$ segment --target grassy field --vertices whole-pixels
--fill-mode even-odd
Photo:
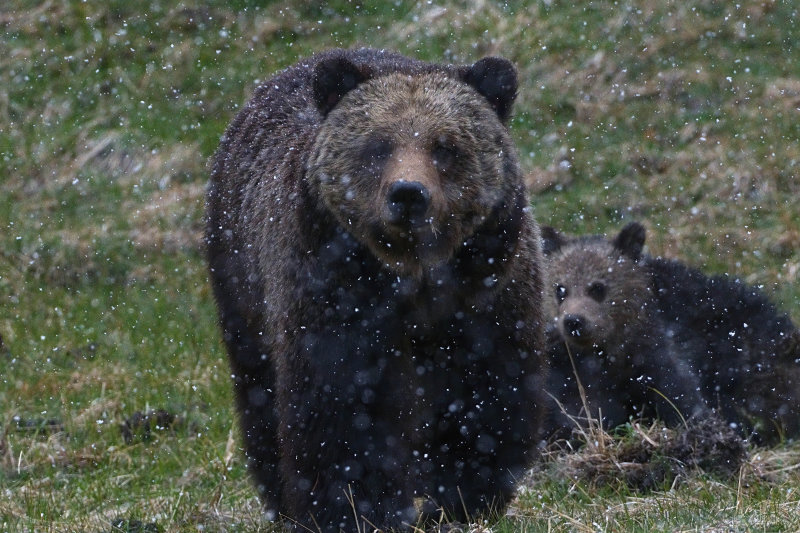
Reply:
[[[710,272],[728,272],[763,287],[796,321],[800,321],[800,13],[790,0],[689,1],[396,2],[259,2],[7,0],[0,5],[0,531],[163,531],[269,531],[245,471],[236,430],[228,372],[202,257],[201,236],[206,163],[226,125],[257,83],[303,56],[327,47],[365,45],[390,48],[431,61],[471,62],[488,53],[509,56],[520,68],[521,90],[512,127],[529,178],[537,220],[570,232],[613,232],[634,218],[647,225],[650,252],[681,258]],[[694,471],[666,478],[645,492],[613,479],[602,482],[564,469],[565,458],[553,458],[532,474],[507,517],[471,527],[474,532],[598,531],[800,531],[800,447],[754,450],[732,479]],[[624,442],[647,440],[648,432],[631,428]]]

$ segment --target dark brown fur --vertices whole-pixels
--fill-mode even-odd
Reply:
[[[629,416],[639,416],[638,405],[670,422],[676,422],[676,411],[651,392],[653,387],[668,397],[683,415],[702,414],[708,408],[715,409],[724,420],[761,444],[774,443],[782,437],[796,437],[800,432],[800,333],[785,314],[780,313],[761,291],[727,276],[709,276],[680,262],[642,254],[646,230],[638,223],[629,223],[612,240],[598,235],[568,238],[548,227],[543,231],[550,288],[546,299],[550,324],[550,357],[555,372],[565,375],[555,393],[567,403],[577,394],[565,344],[571,346],[580,376],[594,406],[599,397],[610,426],[625,422]],[[592,298],[597,294],[596,283],[605,287],[603,299]],[[573,412],[581,407],[573,402]]]
[[[505,126],[516,89],[516,74],[505,60],[490,58],[466,67],[430,64],[375,50],[335,51],[308,58],[263,84],[228,129],[215,158],[209,191],[207,239],[210,269],[233,374],[238,407],[250,466],[268,510],[322,531],[354,531],[361,522],[384,528],[400,527],[418,520],[412,499],[427,495],[426,510],[439,505],[455,518],[502,506],[513,493],[515,479],[531,456],[543,408],[538,230],[528,211],[516,153]]]
[[[698,380],[677,352],[678,348],[663,323],[649,273],[640,266],[639,226],[629,226],[612,240],[597,235],[569,238],[548,227],[543,230],[546,256],[547,287],[545,293],[545,306],[548,323],[548,355],[552,370],[549,390],[559,404],[551,412],[551,434],[565,437],[574,426],[573,417],[601,417],[604,427],[613,428],[633,418],[658,416],[666,422],[674,424],[682,418],[705,413],[707,409],[700,393]],[[574,371],[586,392],[587,406],[581,401]]]

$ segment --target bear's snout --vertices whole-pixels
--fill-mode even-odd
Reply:
[[[565,335],[579,343],[582,341],[584,342],[588,340],[589,332],[589,328],[586,320],[583,316],[575,314],[569,314],[564,316],[563,321],[563,327]]]
[[[388,210],[388,216],[387,223],[405,226],[418,226],[424,224],[431,201],[431,193],[421,182],[400,180],[393,183],[389,188],[386,199]]]

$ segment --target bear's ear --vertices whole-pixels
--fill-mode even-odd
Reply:
[[[553,227],[547,226],[541,226],[540,229],[543,255],[548,256],[559,250],[566,242],[566,237]]]
[[[623,254],[635,260],[640,259],[645,240],[646,232],[644,226],[637,222],[631,222],[624,227],[613,241],[613,246]]]
[[[324,117],[333,109],[345,94],[371,77],[371,72],[365,68],[360,68],[344,56],[334,55],[320,61],[314,68],[312,81],[313,85],[313,96],[318,109]]]
[[[467,69],[462,79],[486,98],[501,120],[505,122],[510,115],[511,109],[517,94],[518,83],[516,69],[509,60],[499,57],[485,57]]]

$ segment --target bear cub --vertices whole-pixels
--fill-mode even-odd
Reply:
[[[546,277],[545,303],[547,350],[551,371],[549,392],[557,402],[550,410],[547,434],[551,437],[568,437],[579,419],[602,416],[602,427],[611,429],[628,421],[630,417],[656,416],[673,425],[683,417],[700,414],[706,410],[696,377],[677,353],[678,348],[663,321],[648,271],[640,265],[644,228],[636,223],[623,229],[612,241],[598,235],[569,238],[550,227],[542,227]],[[579,391],[576,375],[584,389],[586,405]]]
[[[726,421],[761,443],[773,443],[781,436],[795,436],[800,428],[796,414],[800,406],[800,335],[796,327],[758,290],[726,276],[708,276],[680,262],[644,254],[645,227],[635,222],[627,224],[611,241],[598,235],[569,238],[550,227],[541,229],[549,284],[546,294],[548,353],[553,370],[551,394],[574,416],[582,413],[570,355],[586,392],[591,416],[601,409],[607,427],[619,426],[631,417],[658,416],[667,423],[676,424],[679,416],[708,415],[711,408]],[[550,430],[563,435],[573,424],[566,415],[557,410],[551,415]]]
[[[239,417],[250,469],[268,512],[315,531],[408,528],[441,511],[455,521],[503,506],[514,493],[515,482],[535,453],[545,405],[540,235],[529,209],[517,155],[506,126],[517,91],[517,74],[510,61],[492,56],[466,66],[425,63],[382,50],[330,50],[304,60],[262,84],[230,125],[215,156],[207,198],[207,249],[210,273],[231,368]]]

